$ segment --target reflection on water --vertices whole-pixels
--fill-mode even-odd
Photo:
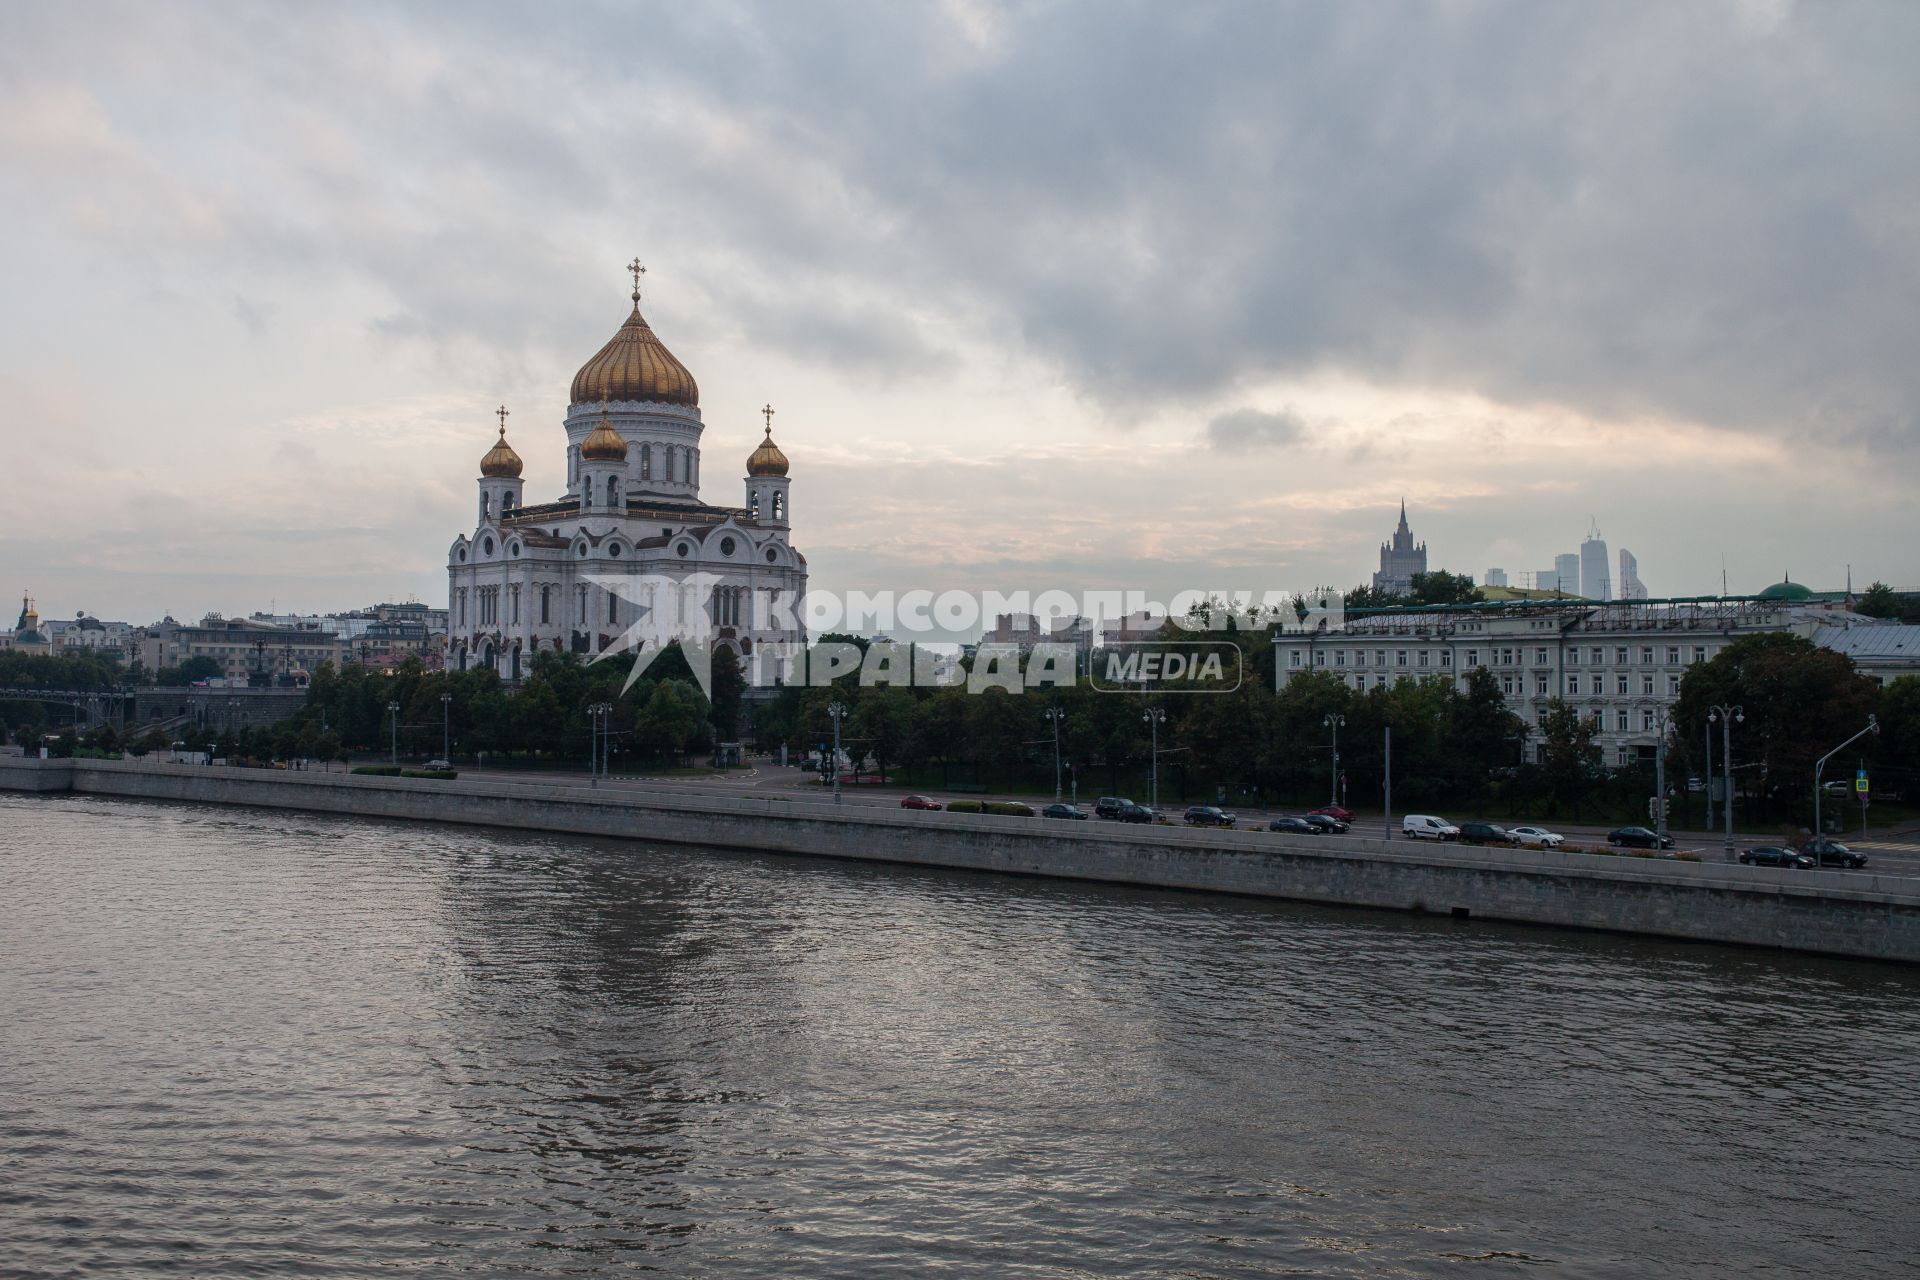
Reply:
[[[493,1274],[1140,1276],[1553,1274],[1571,1276],[1909,1274],[1919,1145],[1920,980],[1904,969],[1795,956],[1091,886],[529,835],[74,798],[0,800],[0,1274],[350,1275],[429,1265]]]

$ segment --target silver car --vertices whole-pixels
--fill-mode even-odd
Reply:
[[[1509,827],[1507,832],[1523,847],[1545,848],[1549,849],[1558,847],[1564,843],[1564,836],[1539,827],[1528,825]]]

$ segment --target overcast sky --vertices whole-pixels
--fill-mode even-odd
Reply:
[[[706,500],[734,505],[765,401],[793,466],[795,535],[819,588],[1303,588],[1364,582],[1404,498],[1437,568],[1523,575],[1574,549],[1593,518],[1660,596],[1768,582],[1920,584],[1914,480],[1920,465],[1920,4],[1874,3],[992,4],[378,5],[8,4],[0,48],[1,591],[34,590],[49,617],[340,608],[407,596],[444,603],[446,546],[473,519],[475,470],[503,401],[534,500],[563,488],[562,416],[570,377],[624,318],[629,257],[647,262],[647,317],[701,383]]]

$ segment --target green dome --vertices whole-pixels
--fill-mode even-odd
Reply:
[[[1813,592],[1807,587],[1783,577],[1782,581],[1767,587],[1760,593],[1760,598],[1766,600],[1793,601],[1804,601],[1811,598]]]

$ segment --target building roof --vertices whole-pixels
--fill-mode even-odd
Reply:
[[[1908,661],[1920,666],[1920,626],[1884,623],[1870,625],[1822,627],[1814,635],[1815,642],[1822,647],[1845,654],[1858,662]]]
[[[577,372],[571,387],[571,403],[580,404],[602,401],[653,402],[698,407],[698,386],[688,369],[663,345],[640,314],[638,289],[634,291],[632,312],[616,334]]]

